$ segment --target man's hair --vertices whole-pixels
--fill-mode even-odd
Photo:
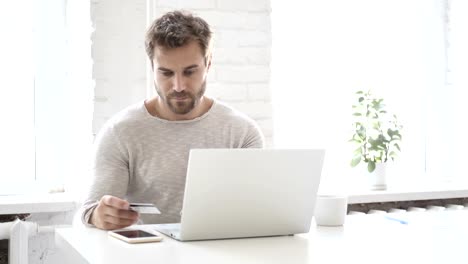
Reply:
[[[154,50],[156,46],[169,49],[183,46],[187,44],[191,41],[197,41],[200,46],[202,53],[205,58],[205,63],[207,63],[210,50],[212,32],[210,30],[208,23],[201,18],[194,15],[186,11],[172,11],[155,20],[148,29],[146,33],[145,44],[145,49],[153,67]]]

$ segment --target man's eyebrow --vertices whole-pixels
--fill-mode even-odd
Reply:
[[[200,66],[196,64],[194,64],[189,66],[188,66],[184,68],[184,70],[188,70],[192,69],[197,68]],[[172,72],[173,70],[162,67],[160,67],[156,68],[160,71],[167,71]]]
[[[158,70],[161,71],[172,71],[172,70],[162,67],[158,67]]]
[[[184,68],[184,70],[188,70],[199,67],[200,66],[196,64],[192,64],[194,65],[191,65],[187,67]]]

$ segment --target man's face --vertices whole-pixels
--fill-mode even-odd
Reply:
[[[196,41],[192,41],[187,44],[179,48],[167,49],[156,47],[153,62],[153,71],[156,90],[162,101],[163,112],[169,110],[176,117],[186,115],[196,108],[204,94],[206,86],[206,78],[210,63],[209,61],[206,62],[199,45]]]

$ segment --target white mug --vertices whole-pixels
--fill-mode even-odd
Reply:
[[[344,224],[347,211],[347,197],[339,195],[318,195],[317,197],[314,215],[317,225],[324,226],[341,226]]]

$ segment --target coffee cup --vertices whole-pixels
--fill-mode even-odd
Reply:
[[[344,224],[347,211],[347,197],[342,195],[318,195],[315,208],[314,216],[316,224],[320,226],[341,226]]]

